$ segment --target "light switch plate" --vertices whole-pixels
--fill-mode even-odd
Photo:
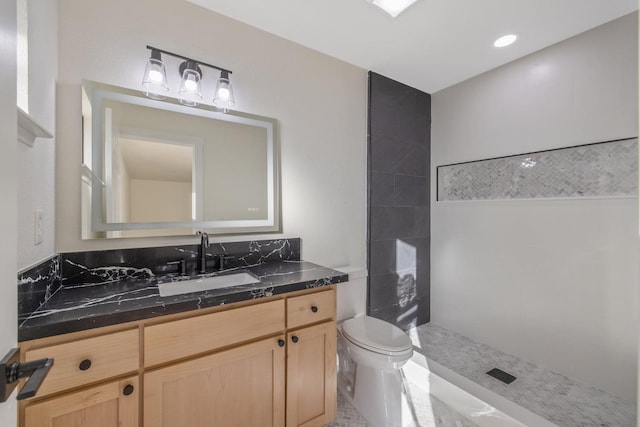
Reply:
[[[35,210],[34,215],[34,245],[38,245],[43,243],[43,234],[44,230],[43,219],[43,214],[42,210]]]

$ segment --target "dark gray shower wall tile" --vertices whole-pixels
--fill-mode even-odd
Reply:
[[[420,109],[406,115],[398,118],[393,130],[396,135],[401,135],[404,142],[424,147],[428,144],[429,140],[428,136],[429,132],[429,126],[430,114],[427,107],[421,104]]]
[[[370,309],[379,310],[388,307],[397,306],[400,310],[410,306],[421,296],[417,293],[416,269],[410,269],[408,270],[400,271],[396,274],[388,274],[371,276],[371,286],[369,290],[369,305]]]
[[[394,211],[394,207],[370,207],[370,216],[369,220],[370,234],[370,239],[374,241],[378,240],[391,239],[395,237],[393,223]]]
[[[371,206],[393,206],[394,202],[394,175],[390,174],[375,172],[371,172],[370,195],[370,202]]]
[[[393,236],[399,238],[410,237],[413,235],[415,223],[415,208],[411,207],[394,207],[392,213],[392,228]]]
[[[415,175],[418,176],[430,178],[430,164],[431,160],[430,153],[430,145],[424,146],[417,146],[413,147],[415,159]],[[430,192],[430,188],[431,187],[427,186],[427,191]]]
[[[427,143],[427,139],[423,130],[418,130],[412,122],[425,119],[422,117],[414,117],[403,117],[400,124],[391,117],[384,117],[384,121],[371,126],[370,131],[371,137],[379,141],[383,140],[393,144],[398,144],[400,143],[423,146]]]
[[[419,298],[404,306],[397,304],[370,310],[369,315],[376,318],[392,323],[406,331],[416,326],[429,322],[430,318],[430,311],[429,300],[424,298]]]
[[[408,238],[413,237],[415,226],[415,208],[409,207],[371,207],[370,212],[370,237],[371,241],[399,238]]]
[[[430,267],[429,263],[422,263],[417,266],[416,289],[416,296],[419,298],[428,298],[430,295]]]
[[[414,151],[414,146],[405,142],[395,141],[388,138],[383,140],[379,140],[371,146],[371,165],[372,171],[378,172],[409,175],[415,175],[416,171],[416,159]]]
[[[413,236],[415,217],[415,208],[409,207],[371,207],[370,212],[370,237],[371,241],[399,238],[408,238]]]
[[[425,296],[419,296],[416,301],[416,304],[418,308],[417,321],[416,325],[419,325],[430,322],[430,294],[426,294]]]
[[[414,232],[412,237],[421,238],[430,238],[430,208],[431,207],[427,206],[415,208],[415,217]]]
[[[404,84],[375,73],[371,73],[370,78],[370,89],[376,98],[374,102],[370,104],[371,108],[370,114],[371,114],[372,123],[375,123],[389,117],[389,125],[393,125],[401,122],[402,117],[406,117],[415,114],[418,100],[416,96],[417,90]]]
[[[429,214],[430,198],[430,95],[372,72],[369,76],[369,198],[370,202],[369,233],[369,298],[368,313],[403,327],[428,322],[429,308],[425,311],[426,317],[418,313],[417,301],[428,291],[428,279],[430,220]],[[379,203],[388,203],[390,184],[387,176],[394,174],[393,207],[375,205]],[[386,182],[377,174],[385,174]]]
[[[429,264],[430,242],[428,238],[419,238],[411,237],[407,238],[398,239],[398,244],[403,244],[408,247],[413,251],[415,251],[416,266],[423,264]]]
[[[389,240],[371,241],[369,249],[370,251],[369,255],[370,259],[369,274],[373,276],[374,275],[389,274],[395,272],[396,266],[396,257],[395,253],[396,247],[396,242],[394,238]]]
[[[371,309],[379,309],[398,304],[397,286],[398,282],[398,275],[394,273],[378,275],[370,275],[370,285],[368,297],[368,304]]]
[[[395,178],[394,206],[422,207],[427,206],[430,202],[428,198],[429,192],[429,183],[427,177],[419,177],[400,175],[396,175]]]

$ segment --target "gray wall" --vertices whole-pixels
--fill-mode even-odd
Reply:
[[[638,291],[638,198],[613,198],[437,202],[432,195],[432,322],[537,364],[633,401],[636,391]],[[479,76],[433,94],[432,152],[433,166],[616,139],[638,135],[638,42],[637,13],[621,18]]]
[[[369,255],[368,314],[390,322],[405,329],[430,321],[429,281],[430,245],[429,241],[430,159],[430,95],[370,71],[369,76],[369,205],[369,224],[368,237]]]

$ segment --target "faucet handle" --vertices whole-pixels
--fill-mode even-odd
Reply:
[[[216,257],[218,260],[218,270],[220,271],[225,269],[225,265],[226,261],[234,258],[233,256],[229,256],[222,254],[216,256]]]
[[[165,264],[170,265],[178,265],[178,270],[179,274],[183,275],[186,274],[186,263],[185,259],[179,259],[181,260],[170,261]]]

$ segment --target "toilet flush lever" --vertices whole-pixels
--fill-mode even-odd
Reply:
[[[35,395],[54,363],[54,359],[50,358],[42,359],[23,363],[19,363],[19,349],[15,348],[8,352],[0,362],[0,402],[5,402],[9,397],[15,388],[19,379],[24,378],[29,378],[24,386],[18,394],[17,400],[21,400],[35,396]]]

